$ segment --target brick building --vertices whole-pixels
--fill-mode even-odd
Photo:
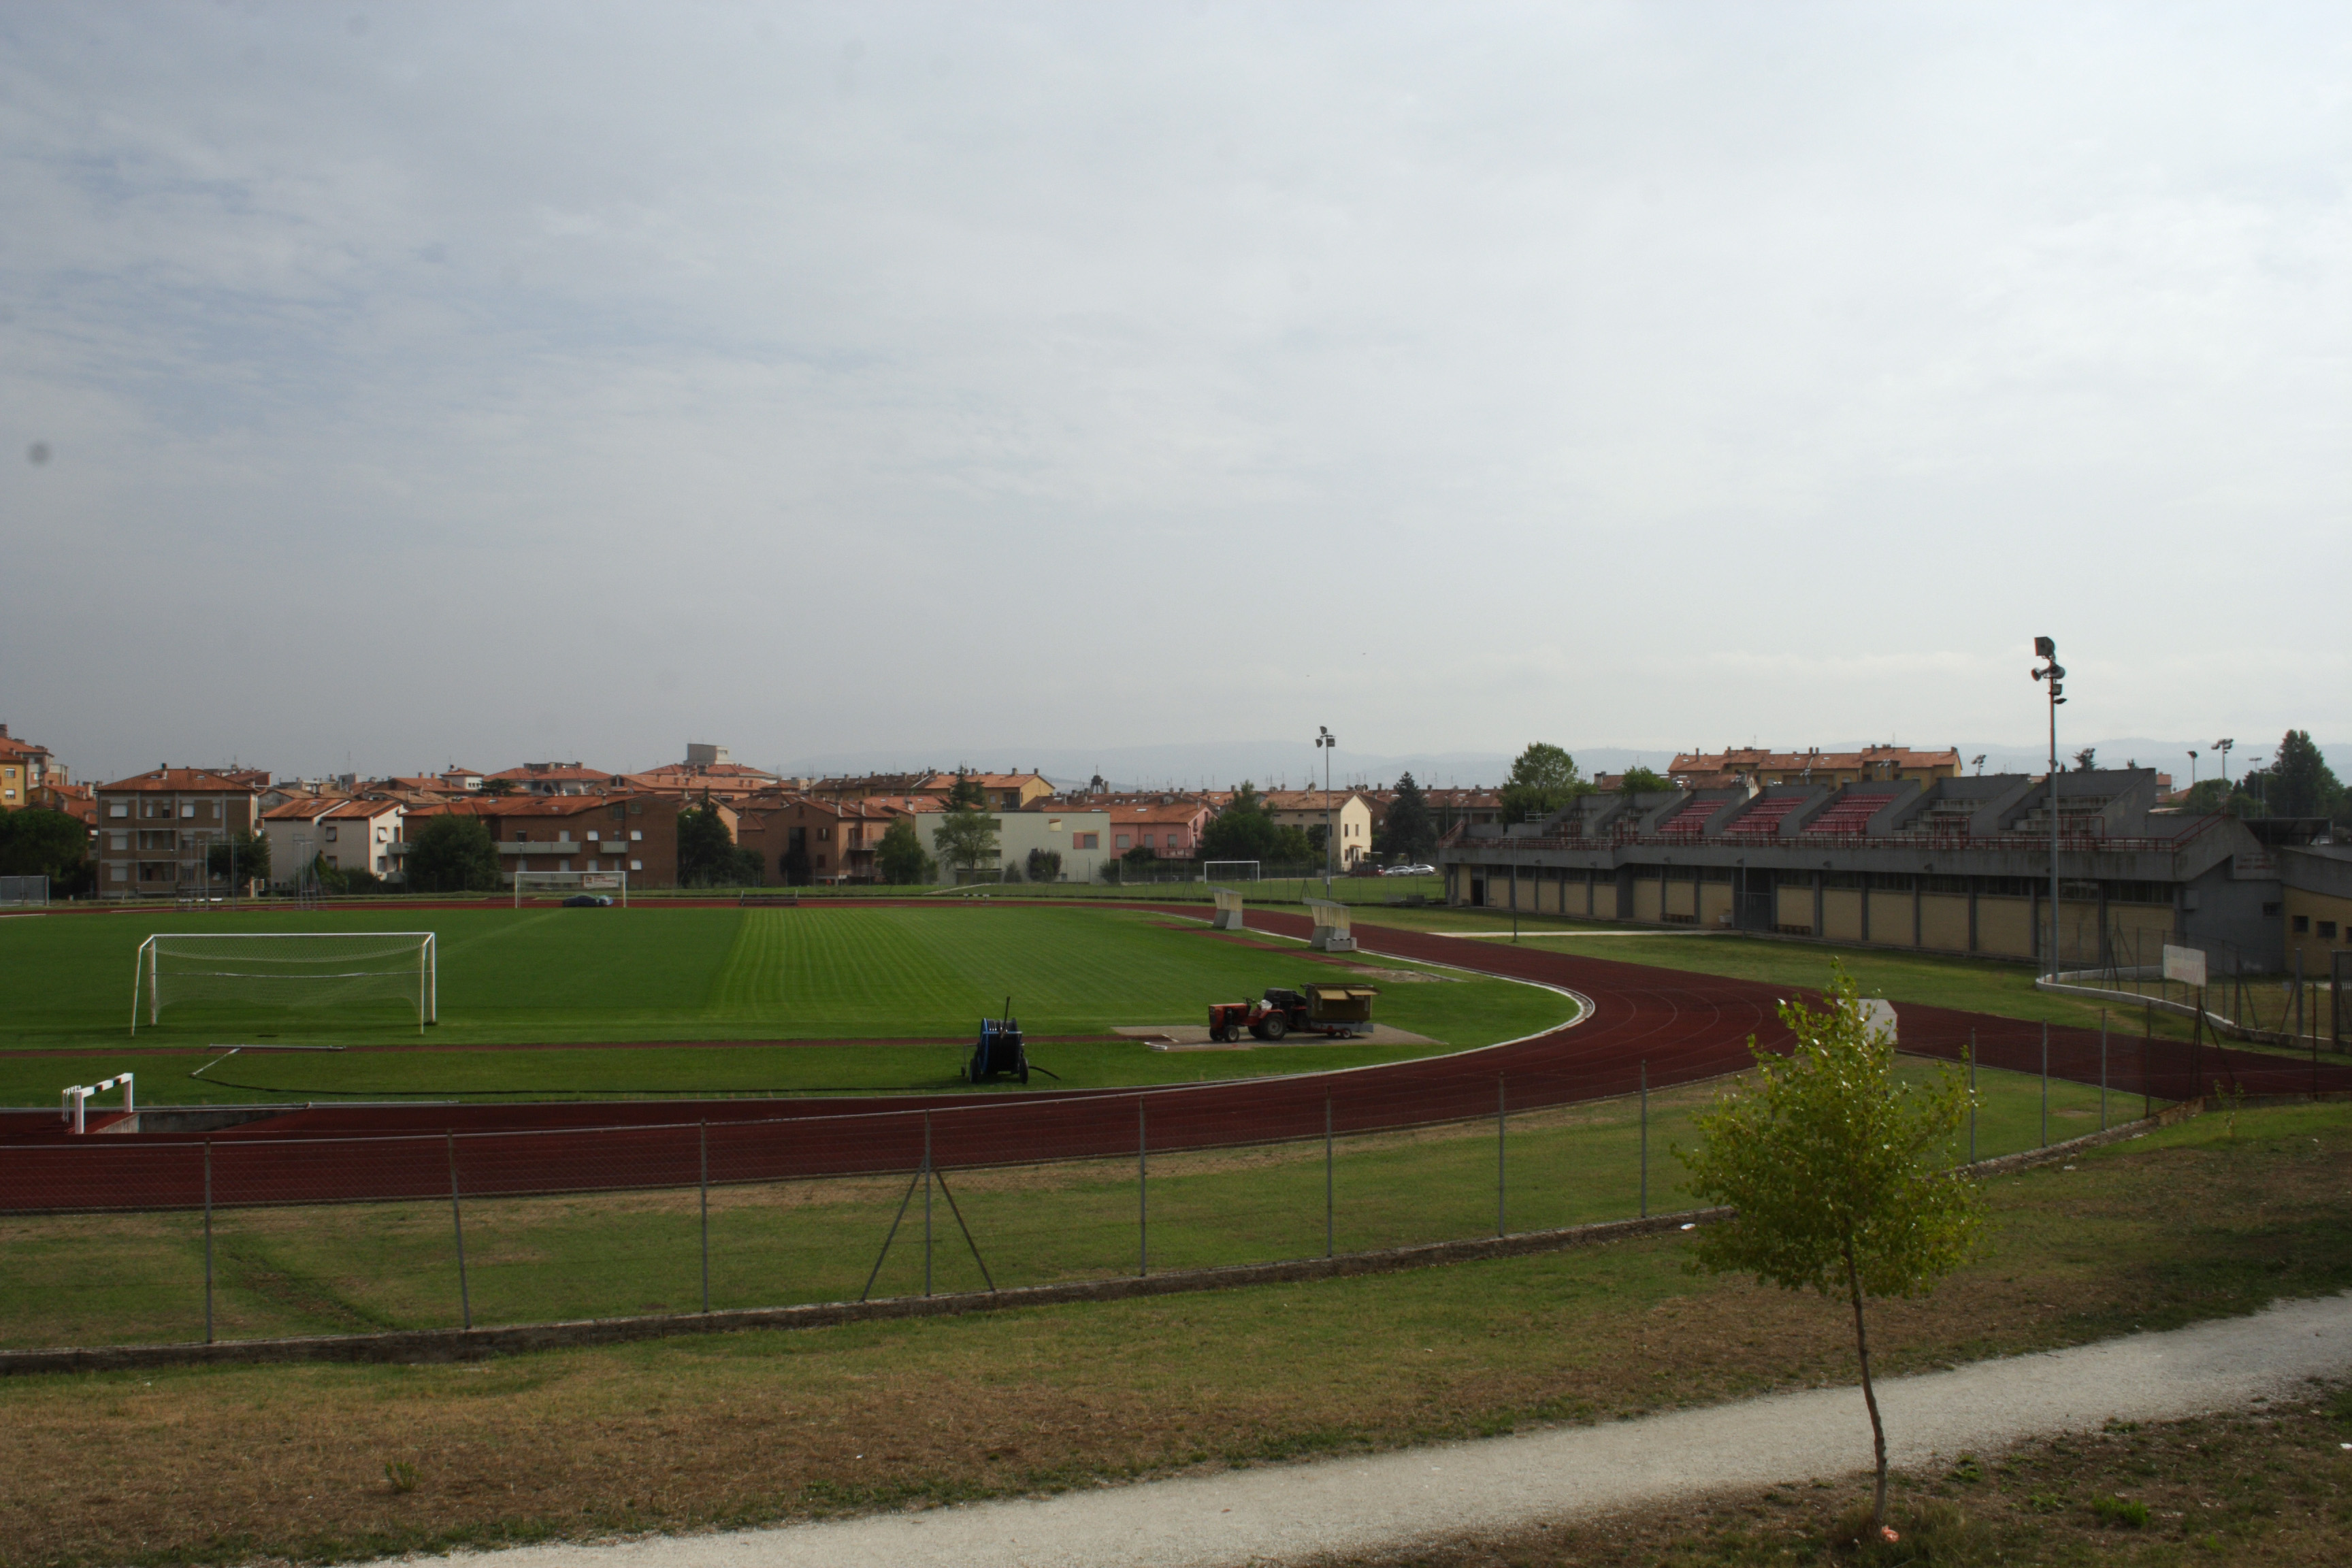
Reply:
[[[205,866],[208,846],[257,828],[258,812],[254,785],[200,769],[162,767],[152,772],[98,786],[94,792],[98,820],[93,851],[99,896],[103,898],[172,897],[207,886]]]

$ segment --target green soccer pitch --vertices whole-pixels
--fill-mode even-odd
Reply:
[[[1213,934],[1199,922],[1142,910],[999,905],[981,908],[502,909],[184,913],[146,910],[0,921],[0,1105],[53,1106],[62,1085],[134,1069],[142,1104],[365,1097],[732,1095],[954,1089],[979,1021],[1011,1003],[1031,1041],[1031,1061],[1069,1087],[1166,1083],[1368,1065],[1513,1039],[1569,1020],[1574,1004],[1546,989],[1360,954],[1337,962],[1264,933]],[[419,1037],[413,1010],[377,1003],[358,1009],[204,1003],[164,1007],[160,1023],[129,1034],[134,953],[149,933],[395,930],[437,933],[439,1025]],[[1204,1023],[1205,1005],[1317,978],[1363,978],[1380,988],[1378,1020],[1432,1040],[1424,1046],[1348,1042],[1167,1053],[1111,1035],[1115,1026]],[[279,1047],[219,1058],[228,1046]]]

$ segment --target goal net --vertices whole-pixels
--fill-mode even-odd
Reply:
[[[1241,881],[1255,882],[1260,880],[1260,862],[1256,860],[1217,860],[1203,862],[1202,866],[1202,880],[1207,883]]]
[[[551,892],[565,896],[582,893],[612,898],[624,908],[627,901],[627,871],[618,868],[607,870],[562,870],[520,871],[513,873],[514,903],[519,908],[528,893]]]
[[[434,932],[247,933],[205,935],[156,933],[138,949],[131,1029],[158,1023],[164,1007],[206,1003],[229,1010],[302,1010],[344,1014],[397,1009],[415,1012],[418,1028],[437,1021],[436,941]]]

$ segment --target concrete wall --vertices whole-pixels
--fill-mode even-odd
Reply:
[[[1977,921],[1977,951],[1983,954],[2019,958],[2031,957],[2034,952],[2032,902],[2024,897],[1979,896]]]
[[[1866,939],[1863,922],[1863,893],[1857,889],[1829,888],[1822,892],[1822,930],[1817,934],[1830,941],[1847,942],[1861,942]]]
[[[1921,947],[1957,952],[1969,952],[1969,899],[1964,894],[1921,893],[1919,914]]]

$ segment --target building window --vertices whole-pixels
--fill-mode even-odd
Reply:
[[[330,824],[324,827],[324,840],[331,843],[338,840],[338,829],[336,826]]]
[[[110,848],[114,851],[123,851],[129,848],[130,833],[126,831],[114,831],[110,834]]]
[[[593,844],[600,842],[600,833],[595,830],[591,830],[586,833],[585,837],[587,842]]]
[[[558,843],[572,843],[572,836],[571,830],[565,829],[560,829],[558,837]]]
[[[108,815],[113,818],[123,818],[129,816],[128,803],[119,802],[110,802],[108,807]]]
[[[2320,921],[2318,927],[2317,934],[2322,940],[2332,941],[2336,939],[2337,934],[2337,921]]]
[[[629,840],[633,842],[641,841],[642,837],[642,832],[638,830],[631,830],[628,835]]]
[[[1073,850],[1095,850],[1099,848],[1099,833],[1076,833],[1073,837]]]
[[[128,880],[128,867],[121,862],[110,866],[110,877],[111,880],[120,882]]]
[[[2310,918],[2305,915],[2296,915],[2293,917],[2293,930],[2295,934],[2308,934],[2310,928]]]
[[[573,868],[570,858],[559,859],[556,870],[562,872],[570,872]]]
[[[1116,837],[1116,848],[1126,849],[1130,847],[1130,834],[1118,834]]]
[[[629,870],[640,872],[644,869],[642,859],[630,859],[629,864]]]
[[[194,803],[182,803],[180,809],[180,816],[184,818],[193,819],[195,815]]]

